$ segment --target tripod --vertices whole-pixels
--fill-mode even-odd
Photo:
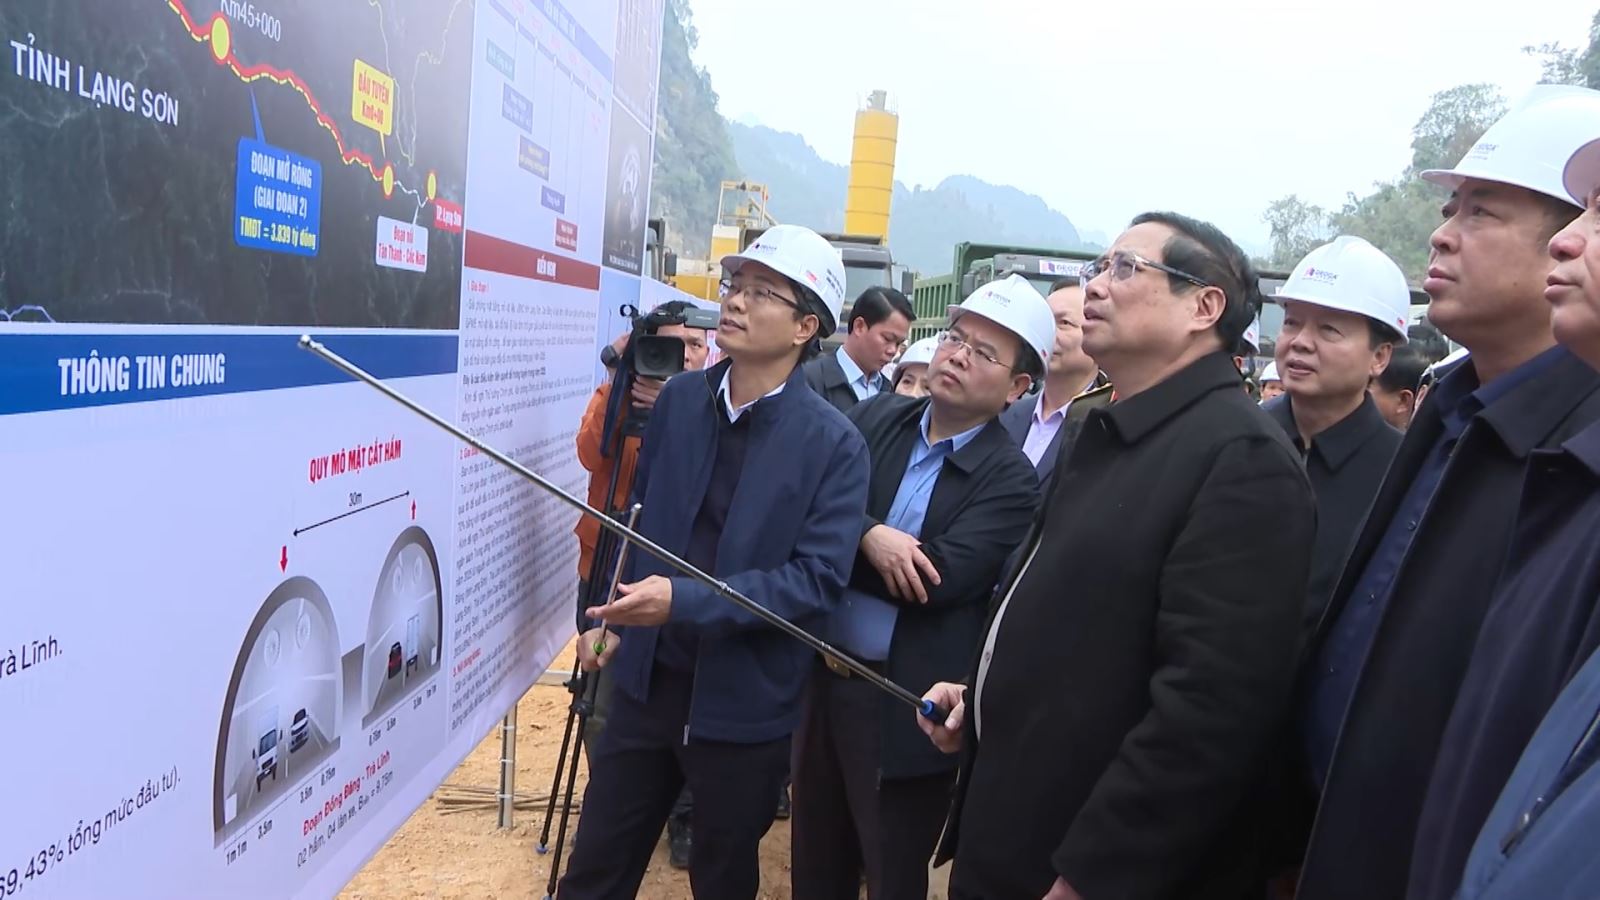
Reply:
[[[547,882],[546,900],[553,898],[560,874],[565,841],[575,793],[575,781],[588,723],[594,714],[600,673],[583,671],[580,654],[573,664],[572,676],[563,684],[572,696],[536,852],[541,855],[548,853],[551,827],[554,822],[558,795],[560,799],[560,822]],[[608,512],[614,503],[621,473],[625,439],[643,432],[643,418],[630,408],[627,418],[618,423],[619,397],[625,404],[633,379],[628,367],[619,367],[612,385],[603,432],[602,453],[613,459],[605,501]],[[603,529],[597,538],[592,562],[580,600],[579,635],[585,634],[583,609],[600,605],[614,597],[625,566],[627,542]],[[604,563],[614,552],[616,559],[609,590],[602,596],[599,576]],[[636,525],[641,506],[635,503],[628,512],[627,524],[630,530]],[[594,650],[597,656],[604,651],[606,633],[603,629]],[[562,789],[563,774],[567,781]]]

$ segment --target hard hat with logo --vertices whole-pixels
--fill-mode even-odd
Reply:
[[[1410,291],[1402,271],[1392,259],[1365,240],[1355,236],[1342,236],[1311,251],[1295,267],[1288,280],[1271,298],[1275,302],[1295,300],[1326,308],[1364,315],[1398,334],[1397,344],[1406,342],[1410,302]]]
[[[763,233],[742,252],[724,257],[721,261],[722,268],[730,275],[734,274],[747,262],[760,263],[816,293],[824,305],[825,310],[809,310],[821,319],[818,337],[827,337],[836,331],[845,299],[845,274],[840,252],[817,233],[803,226],[783,224],[771,227]]]
[[[1538,85],[1483,134],[1452,169],[1425,170],[1420,176],[1426,180],[1454,190],[1466,177],[1513,185],[1567,202],[1573,201],[1563,177],[1571,155],[1600,133],[1600,92],[1580,87],[1557,85]]]
[[[1275,362],[1268,362],[1262,371],[1258,379],[1260,385],[1275,381],[1281,382],[1281,378],[1278,372]]]
[[[1055,317],[1046,299],[1028,280],[1019,274],[1013,274],[1002,280],[992,281],[978,288],[959,305],[947,307],[952,326],[965,314],[975,314],[989,320],[1019,336],[1027,347],[1035,351],[1042,366],[1046,363],[1055,342]]]
[[[931,363],[938,344],[938,337],[929,337],[914,342],[905,352],[897,364],[900,371],[908,366],[921,364],[925,365]]]
[[[1260,318],[1258,314],[1251,322],[1242,335],[1242,341],[1255,353],[1260,353]]]

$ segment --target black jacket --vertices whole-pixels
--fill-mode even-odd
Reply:
[[[1263,407],[1282,426],[1297,450],[1302,452],[1317,506],[1317,537],[1314,546],[1304,622],[1308,634],[1315,627],[1340,576],[1346,558],[1401,441],[1402,434],[1387,423],[1369,394],[1354,412],[1315,437],[1308,452],[1303,448],[1293,414],[1292,399],[1286,394]]]
[[[802,367],[806,383],[820,396],[841,412],[847,413],[859,402],[837,358],[835,351],[826,351],[806,362]]]
[[[1066,418],[1035,466],[1042,490],[1047,492],[1050,478],[1064,449],[1069,450],[1088,411],[1108,403],[1113,389],[1100,375],[1090,389],[1073,398],[1068,408]],[[1040,399],[1039,392],[1022,397],[1000,415],[1000,422],[1019,447],[1023,445],[1031,428],[1035,410]]]
[[[986,672],[981,658],[968,697],[962,771],[940,858],[955,854],[952,891],[998,900],[1042,897],[1058,874],[1089,900],[1237,899],[1254,864],[1238,833],[1253,826],[1246,798],[1284,712],[1292,675],[1315,524],[1311,487],[1285,434],[1242,391],[1231,359],[1217,352],[1146,391],[1090,413],[1026,542],[1027,563],[1008,586],[992,623],[996,641]]]
[[[922,548],[941,573],[941,585],[924,583],[928,604],[895,600],[872,563],[858,552],[850,585],[899,606],[886,673],[894,681],[918,692],[939,681],[959,681],[967,671],[986,616],[987,604],[1006,556],[1026,533],[1038,505],[1037,480],[1028,461],[997,422],[993,420],[968,443],[945,460],[931,497],[920,536]],[[920,420],[930,400],[881,394],[856,406],[850,417],[864,433],[872,463],[864,532],[882,521],[894,500],[912,450],[920,437]],[[882,697],[882,778],[903,778],[950,771],[958,761],[933,747],[900,702]]]
[[[1544,715],[1600,643],[1600,425],[1594,424],[1558,449],[1531,453],[1504,575],[1486,617],[1466,675],[1452,711],[1420,819],[1407,896],[1411,900],[1447,900],[1454,896],[1472,845]]]
[[[1565,350],[1556,350],[1551,364],[1474,415],[1459,439],[1423,520],[1419,523],[1392,582],[1392,592],[1359,675],[1339,734],[1301,873],[1299,900],[1403,897],[1422,802],[1444,730],[1506,554],[1527,460],[1534,449],[1554,448],[1600,417],[1600,376]],[[1316,632],[1307,659],[1313,659],[1363,575],[1411,483],[1445,427],[1437,402],[1443,379],[1415,415]],[[1477,381],[1469,361],[1444,377]]]

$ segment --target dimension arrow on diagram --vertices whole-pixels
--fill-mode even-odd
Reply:
[[[280,571],[286,571],[287,563],[287,546],[285,545],[281,549],[280,564]]]
[[[411,504],[411,519],[414,521],[416,518],[416,504],[414,499]]]
[[[293,534],[297,537],[312,530],[359,513],[365,512],[394,501],[410,496],[411,492],[407,491],[346,512],[304,527],[294,529]]]

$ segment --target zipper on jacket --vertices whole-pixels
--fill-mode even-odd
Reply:
[[[703,647],[701,635],[696,635],[694,661],[691,674],[690,698],[683,731],[682,744],[685,748],[689,745],[693,715],[696,699],[696,688],[698,681],[698,673]],[[717,405],[717,391],[707,382],[708,393],[706,397],[716,427],[719,431],[723,424],[718,417],[722,415]],[[707,479],[707,489],[709,489],[709,478],[714,476],[715,461],[713,456],[711,464],[713,471]],[[713,455],[716,453],[717,442],[714,437],[712,448]],[[730,515],[732,504],[730,499]],[[718,538],[720,544],[720,534]]]

